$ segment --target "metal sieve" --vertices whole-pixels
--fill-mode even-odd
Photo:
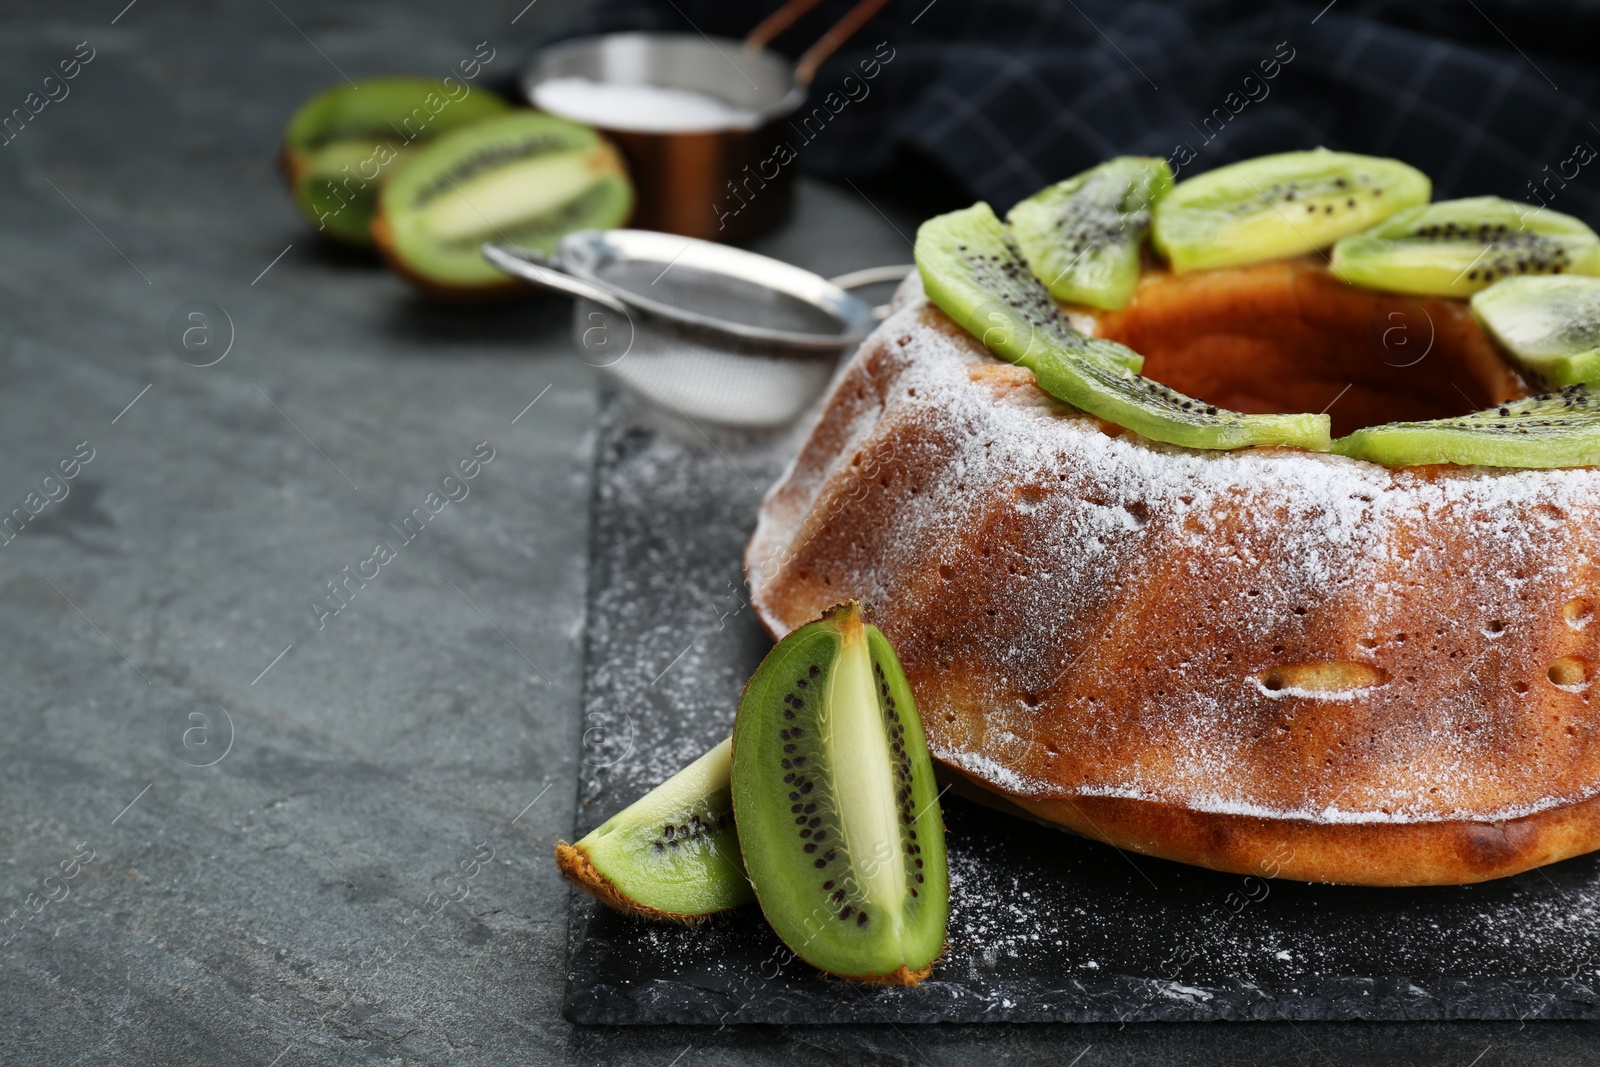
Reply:
[[[686,418],[745,428],[774,427],[796,418],[826,386],[840,360],[871,331],[880,313],[847,289],[900,280],[913,268],[907,265],[860,270],[832,280],[775,259],[698,239],[642,230],[586,230],[567,235],[549,257],[504,244],[486,243],[482,254],[492,265],[529,282],[576,297],[573,339],[582,357],[645,398]]]

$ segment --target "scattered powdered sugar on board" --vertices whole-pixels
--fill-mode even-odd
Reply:
[[[720,434],[710,458],[720,470],[706,470],[705,439],[620,399],[609,407],[607,417],[637,419],[643,424],[603,439],[599,464],[608,475],[596,485],[593,582],[586,662],[586,692],[582,734],[585,775],[581,788],[581,833],[666,779],[730,733],[742,686],[769,644],[754,617],[739,566],[739,553],[752,521],[751,498],[778,473],[781,435]],[[729,480],[744,488],[745,495],[729,492]]]

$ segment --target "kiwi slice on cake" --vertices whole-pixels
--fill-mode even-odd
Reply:
[[[417,147],[446,132],[507,111],[510,105],[492,93],[457,82],[454,88],[437,79],[386,76],[338,86],[315,95],[294,113],[286,129],[279,162],[295,202],[310,222],[335,239],[358,245],[372,244],[370,225],[382,181]]]
[[[1471,309],[1483,329],[1493,337],[1531,379],[1551,388],[1600,378],[1600,278],[1575,275],[1506,277],[1471,297]]]
[[[648,918],[693,922],[709,914],[735,908],[754,898],[743,868],[729,793],[732,739],[719,744],[627,808],[612,817],[574,844],[557,843],[556,863],[567,878],[613,908]]]
[[[1330,271],[1344,281],[1360,286],[1414,294],[1465,297],[1484,289],[1499,279],[1517,275],[1600,274],[1600,239],[1587,225],[1570,215],[1490,196],[1431,203],[1397,214],[1369,231],[1342,239],[1334,248]]]
[[[1246,414],[1212,406],[1137,374],[1143,359],[1125,346],[1100,338],[1086,337],[1071,327],[988,205],[983,203],[929,220],[919,228],[914,254],[929,299],[999,356],[1033,371],[1040,387],[1070,405],[1152,439],[1193,448],[1233,449],[1259,445],[1282,445],[1326,452],[1331,441],[1328,415],[1294,414]]]
[[[889,641],[864,619],[857,602],[838,605],[779,641],[747,684],[737,712],[733,738],[732,796],[746,868],[765,917],[785,944],[808,963],[835,975],[878,984],[913,985],[927,976],[945,944],[949,891],[943,821],[930,757],[909,686]]]
[[[1177,184],[1155,207],[1151,239],[1175,272],[1231,267],[1301,255],[1328,247],[1341,238],[1366,229],[1401,210],[1429,201],[1432,181],[1420,171],[1397,160],[1319,149],[1264,156],[1218,168]]]
[[[632,211],[633,193],[619,153],[592,128],[537,112],[519,112],[483,121],[442,137],[420,150],[383,188],[372,230],[382,252],[401,273],[424,289],[448,296],[516,289],[521,285],[483,259],[480,246],[491,240],[549,254],[564,235],[580,229],[618,227]]]
[[[1396,467],[1447,463],[1452,464],[1528,468],[1556,468],[1600,465],[1600,395],[1584,384],[1574,384],[1555,391],[1458,417],[1418,422],[1396,422],[1364,428],[1334,442],[1334,453]]]
[[[1141,247],[1151,225],[1152,205],[1172,187],[1173,177],[1167,162],[1159,157],[1119,157],[1051,186],[1014,206],[1006,216],[1010,229],[1032,272],[1043,281],[1055,299],[1110,310],[1121,308],[1131,299],[1141,274]]]
[[[1048,347],[1084,353],[1138,372],[1144,358],[1124,345],[1083,335],[1072,327],[1042,282],[1032,274],[1019,248],[987,203],[982,203],[926,221],[919,229],[913,253],[928,296],[944,311],[996,353],[1027,367],[1032,356]]]

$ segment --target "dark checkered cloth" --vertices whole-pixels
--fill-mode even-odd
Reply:
[[[822,68],[813,84],[812,103],[845,88],[863,59],[893,52],[865,96],[842,107],[822,133],[799,148],[800,166],[817,176],[863,181],[891,172],[910,184],[939,167],[966,196],[986,199],[998,209],[1114,154],[1166,155],[1183,175],[1262,153],[1320,145],[1404,159],[1433,176],[1436,199],[1490,193],[1549,206],[1600,223],[1600,2],[1568,0],[1339,0],[1266,6],[1201,0],[993,0],[896,0]],[[608,0],[563,36],[642,28],[740,37],[775,5],[769,0]],[[851,5],[829,0],[776,42],[778,50],[795,56]]]

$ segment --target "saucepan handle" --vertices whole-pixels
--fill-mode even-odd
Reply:
[[[794,80],[797,85],[808,88],[821,64],[879,12],[888,0],[860,0],[841,19],[803,53],[795,63]],[[818,4],[821,0],[789,0],[752,30],[743,41],[747,50],[757,52]]]

